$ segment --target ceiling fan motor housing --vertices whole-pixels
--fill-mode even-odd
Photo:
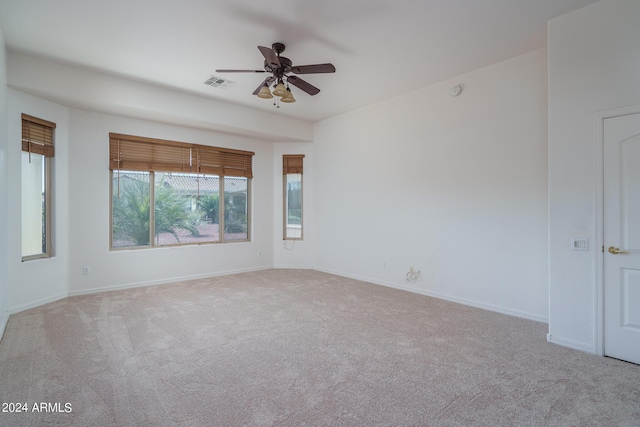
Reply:
[[[280,77],[291,70],[292,65],[292,61],[288,58],[279,56],[278,58],[280,62],[280,67],[275,66],[274,64],[270,64],[266,59],[264,62],[264,67],[266,71],[273,73],[278,77]]]
[[[277,53],[275,54],[280,55],[285,50],[285,46],[283,43],[277,42],[272,44],[272,49]]]

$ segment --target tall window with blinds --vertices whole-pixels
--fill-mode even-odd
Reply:
[[[303,236],[303,207],[302,200],[303,190],[302,186],[303,164],[304,155],[283,155],[283,184],[284,192],[283,196],[284,206],[284,227],[284,240],[302,240]]]
[[[253,152],[111,133],[110,138],[111,200],[111,248],[115,249],[246,241],[250,240],[250,196]]]
[[[21,163],[21,249],[23,261],[34,259],[49,257],[53,255],[52,235],[52,184],[51,180],[52,160],[54,156],[54,132],[57,124],[25,114],[22,114]]]

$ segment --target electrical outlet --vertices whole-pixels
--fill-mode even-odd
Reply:
[[[91,267],[89,266],[84,266],[82,269],[82,274],[85,275],[90,275],[91,271]]]
[[[262,250],[258,250],[257,252],[257,256],[260,257],[262,257]]]

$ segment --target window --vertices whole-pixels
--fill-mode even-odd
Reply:
[[[284,203],[284,240],[301,240],[303,236],[302,189],[303,159],[305,155],[283,155],[283,181],[284,193],[283,197]]]
[[[111,204],[111,249],[213,243],[249,240],[249,216],[250,184],[252,176],[252,152],[116,134],[110,134]]]
[[[21,169],[22,173],[21,188],[21,203],[22,231],[21,248],[23,261],[33,259],[49,257],[53,255],[51,232],[51,199],[52,195],[51,186],[51,165],[54,154],[54,135],[55,123],[22,114],[22,133],[21,144],[22,148]]]

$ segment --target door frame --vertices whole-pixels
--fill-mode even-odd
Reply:
[[[605,356],[604,317],[604,247],[604,131],[604,123],[606,119],[636,114],[640,113],[640,105],[626,107],[603,111],[594,113],[594,193],[595,207],[594,218],[595,242],[593,246],[594,254],[594,317],[595,321],[593,334],[596,353],[601,356]]]

